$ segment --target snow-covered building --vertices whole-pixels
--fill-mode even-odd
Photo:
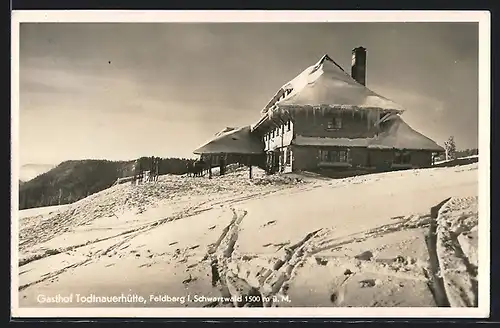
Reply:
[[[391,169],[405,167],[423,167],[431,165],[433,153],[445,151],[442,147],[413,129],[400,118],[404,108],[398,104],[374,92],[365,86],[366,56],[366,48],[359,47],[353,50],[351,75],[347,73],[332,59],[326,54],[315,64],[307,68],[296,77],[282,86],[261,112],[262,116],[258,122],[252,126],[252,133],[258,134],[264,140],[268,167],[272,171],[316,170],[320,169],[353,170]]]
[[[241,128],[229,127],[225,128],[216,134],[214,138],[210,140],[194,151],[194,153],[199,155],[205,162],[209,162],[213,166],[219,166],[223,159],[225,164],[239,163],[247,165],[259,165],[263,163],[264,155],[264,144],[262,139],[257,134],[252,134],[250,125]]]
[[[366,49],[361,46],[352,50],[352,61],[351,74],[346,73],[330,56],[325,55],[315,64],[307,68],[295,78],[284,84],[262,110],[260,119],[250,127],[244,136],[248,150],[259,143],[247,142],[256,138],[261,139],[261,153],[265,155],[265,165],[270,172],[287,172],[301,170],[316,171],[320,170],[339,171],[368,171],[431,166],[434,153],[444,152],[443,148],[430,139],[410,127],[401,117],[404,107],[374,92],[366,87]],[[237,151],[232,148],[227,148],[225,142],[216,147],[218,152],[223,153],[226,149],[228,154]],[[226,134],[225,140],[229,141],[230,136]],[[251,154],[256,154],[253,147]]]

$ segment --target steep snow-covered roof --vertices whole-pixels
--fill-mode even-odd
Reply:
[[[217,134],[216,137],[194,151],[195,154],[219,154],[223,153],[242,154],[259,154],[264,152],[264,145],[262,141],[258,136],[251,134],[249,125],[241,128],[237,128],[224,132],[222,131]]]
[[[382,131],[376,136],[372,138],[358,138],[354,139],[344,138],[312,137],[308,137],[297,135],[292,143],[296,145],[311,146],[367,147],[373,149],[402,149],[417,150],[444,151],[444,149],[433,141],[410,127],[399,115],[392,115],[381,122],[381,127]]]
[[[395,148],[400,149],[429,150],[434,151],[444,151],[444,148],[435,143],[433,140],[416,131],[412,128],[398,115],[391,116],[381,123],[382,132],[377,135],[374,139],[370,141],[368,148],[389,149]]]
[[[281,94],[287,90],[292,90],[285,97],[274,104],[278,107],[323,106],[349,108],[376,108],[388,110],[403,111],[404,107],[374,92],[356,81],[335,62],[328,55],[324,55],[317,63],[307,68],[295,78],[283,85],[277,95]],[[272,105],[271,103],[264,110],[265,113]]]

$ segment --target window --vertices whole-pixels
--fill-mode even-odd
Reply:
[[[275,130],[273,129],[271,134],[271,138],[274,138],[275,136]]]
[[[291,120],[288,120],[287,125],[287,131],[290,131],[291,129]]]
[[[328,122],[327,128],[330,129],[341,129],[342,127],[342,118],[340,117],[336,117],[329,121]]]
[[[341,129],[342,127],[342,121],[341,117],[336,117],[335,119],[335,123],[334,128],[337,129]]]
[[[396,151],[394,154],[393,164],[410,164],[411,160],[411,153],[407,151]]]
[[[348,163],[350,159],[349,149],[345,149],[341,150],[320,150],[320,158],[322,162],[337,163]]]
[[[286,150],[286,165],[290,165],[291,163],[291,147],[287,147]]]

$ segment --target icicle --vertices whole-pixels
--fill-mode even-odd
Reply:
[[[377,131],[379,128],[380,121],[382,112],[379,108],[378,110],[376,127]]]

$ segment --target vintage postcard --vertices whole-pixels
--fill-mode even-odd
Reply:
[[[14,11],[12,17],[12,317],[327,317],[488,317],[489,310],[490,15],[486,12],[177,11]]]

